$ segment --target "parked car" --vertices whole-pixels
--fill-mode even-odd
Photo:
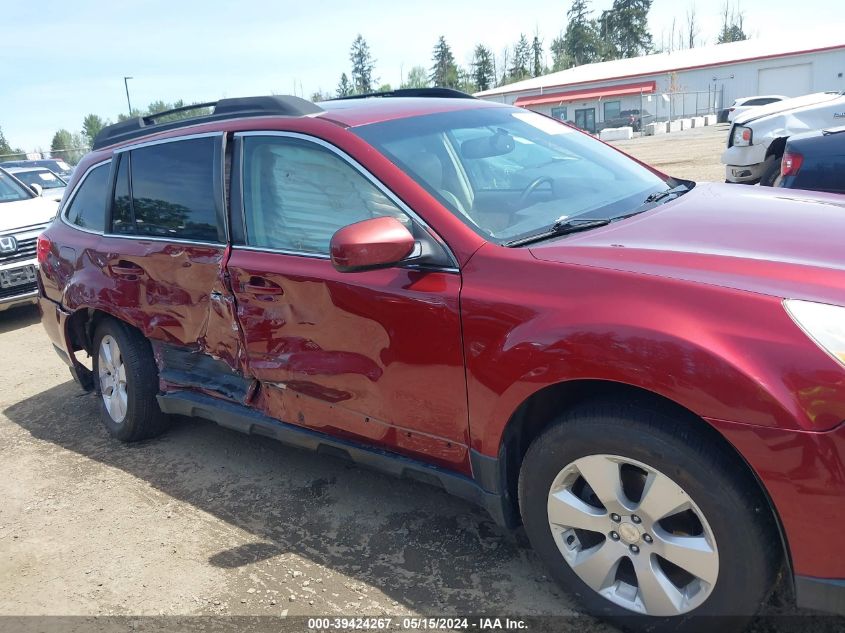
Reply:
[[[634,132],[639,132],[641,128],[641,114],[639,109],[631,109],[629,110],[622,110],[617,117],[613,117],[605,121],[603,127],[608,128],[626,127],[627,126],[632,127]]]
[[[726,181],[734,183],[773,185],[780,172],[781,161],[787,140],[791,135],[841,125],[845,114],[845,92],[823,92],[785,100],[767,105],[757,107],[737,117],[733,123],[727,141],[727,147],[721,158],[722,163],[726,165]]]
[[[37,160],[19,160],[7,161],[0,163],[0,167],[8,169],[14,167],[35,167],[48,169],[63,179],[68,180],[74,170],[67,162],[61,159],[39,159]]]
[[[0,312],[21,305],[37,303],[36,266],[36,238],[46,225],[56,214],[57,206],[55,202],[39,197],[30,189],[0,167]]]
[[[59,216],[38,239],[39,277],[44,329],[82,387],[96,392],[106,429],[117,439],[132,443],[166,430],[170,414],[196,416],[434,485],[479,504],[504,527],[522,524],[549,573],[595,614],[632,617],[627,626],[643,630],[701,630],[697,616],[736,615],[719,630],[739,627],[766,599],[783,572],[802,606],[845,612],[845,558],[836,546],[845,517],[845,258],[841,245],[845,219],[838,196],[692,183],[667,176],[569,126],[532,112],[440,89],[397,91],[381,98],[351,98],[316,104],[293,97],[223,99],[208,116],[173,122],[131,120],[104,128],[73,177]],[[556,166],[514,189],[513,171],[535,173],[541,158]]]
[[[845,126],[791,136],[788,140],[782,157],[780,178],[775,184],[779,187],[820,191],[845,194]]]
[[[780,95],[764,95],[762,96],[743,97],[735,100],[732,105],[728,108],[727,121],[732,122],[740,115],[753,109],[762,106],[786,100],[788,97]]]
[[[65,191],[67,184],[65,181],[48,169],[37,167],[10,167],[6,171],[13,175],[19,180],[34,190],[36,194],[50,199],[56,201],[60,201]]]

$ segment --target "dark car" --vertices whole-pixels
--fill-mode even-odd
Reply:
[[[60,213],[37,241],[42,322],[58,353],[84,388],[95,391],[107,432],[123,442],[139,441],[165,431],[173,414],[204,417],[227,427],[337,456],[435,486],[483,506],[503,527],[521,524],[552,576],[598,615],[630,617],[631,628],[672,631],[709,629],[694,616],[754,614],[781,576],[794,586],[800,605],[845,612],[845,556],[837,545],[845,519],[845,277],[845,215],[831,196],[694,183],[670,177],[567,125],[530,111],[440,89],[405,91],[319,103],[281,96],[220,100],[209,115],[173,122],[147,117],[105,127],[73,176]],[[719,623],[720,632],[743,625],[741,618]]]
[[[30,168],[35,167],[42,168],[46,168],[66,181],[69,179],[74,169],[65,161],[61,159],[38,159],[36,160],[19,160],[7,161],[0,163],[0,167],[6,168],[19,167],[25,167]]]
[[[775,186],[794,189],[802,189],[845,194],[845,126],[790,136],[787,141],[781,163],[781,174]]]
[[[639,109],[631,109],[629,110],[621,110],[617,116],[605,120],[602,128],[632,127],[635,132],[640,131],[641,125],[641,113]]]

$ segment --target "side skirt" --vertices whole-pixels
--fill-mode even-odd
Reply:
[[[158,403],[163,413],[208,419],[224,427],[244,433],[270,437],[288,445],[346,459],[360,465],[397,477],[410,479],[438,487],[450,494],[483,507],[500,526],[513,527],[504,496],[484,489],[473,479],[404,456],[339,439],[317,432],[273,419],[245,406],[225,401],[203,394],[185,391],[178,391],[158,396]]]

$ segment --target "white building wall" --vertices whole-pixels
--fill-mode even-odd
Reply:
[[[653,80],[656,84],[655,94],[640,96],[607,97],[601,100],[596,100],[529,106],[533,110],[550,115],[555,107],[566,107],[566,120],[574,122],[576,109],[595,108],[596,125],[600,128],[604,120],[602,101],[621,101],[621,110],[642,109],[647,116],[643,122],[715,112],[730,105],[737,98],[761,94],[760,88],[771,88],[771,76],[789,77],[775,94],[798,96],[805,93],[834,90],[845,91],[845,49],[839,49],[798,55],[790,55],[663,74],[620,78],[615,80],[555,87],[486,97],[491,100],[511,104],[519,97],[523,96],[603,88]],[[809,77],[803,80],[803,73],[787,70],[779,74],[776,69],[809,64]],[[761,70],[768,73],[761,83]],[[666,93],[672,93],[669,99],[662,97]]]

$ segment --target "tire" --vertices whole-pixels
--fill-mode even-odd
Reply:
[[[771,593],[782,558],[780,542],[767,504],[743,466],[692,419],[678,419],[643,404],[588,404],[566,414],[534,440],[524,458],[519,479],[519,502],[525,529],[534,549],[549,568],[551,575],[592,614],[629,629],[667,632],[700,630],[699,616],[720,616],[719,633],[744,627]],[[660,552],[697,573],[681,572],[656,554]],[[672,546],[672,542],[694,546],[686,549]],[[712,629],[715,621],[708,617],[706,629]],[[678,585],[689,594],[685,597],[677,590]],[[666,580],[675,581],[665,592]]]
[[[161,412],[156,399],[159,389],[158,373],[149,341],[136,330],[117,320],[108,319],[101,322],[95,331],[93,353],[93,372],[104,425],[112,436],[124,442],[134,442],[154,437],[165,431],[168,425],[168,417]]]
[[[775,187],[780,175],[781,162],[782,156],[775,156],[769,165],[766,167],[761,176],[759,184],[762,186]]]

